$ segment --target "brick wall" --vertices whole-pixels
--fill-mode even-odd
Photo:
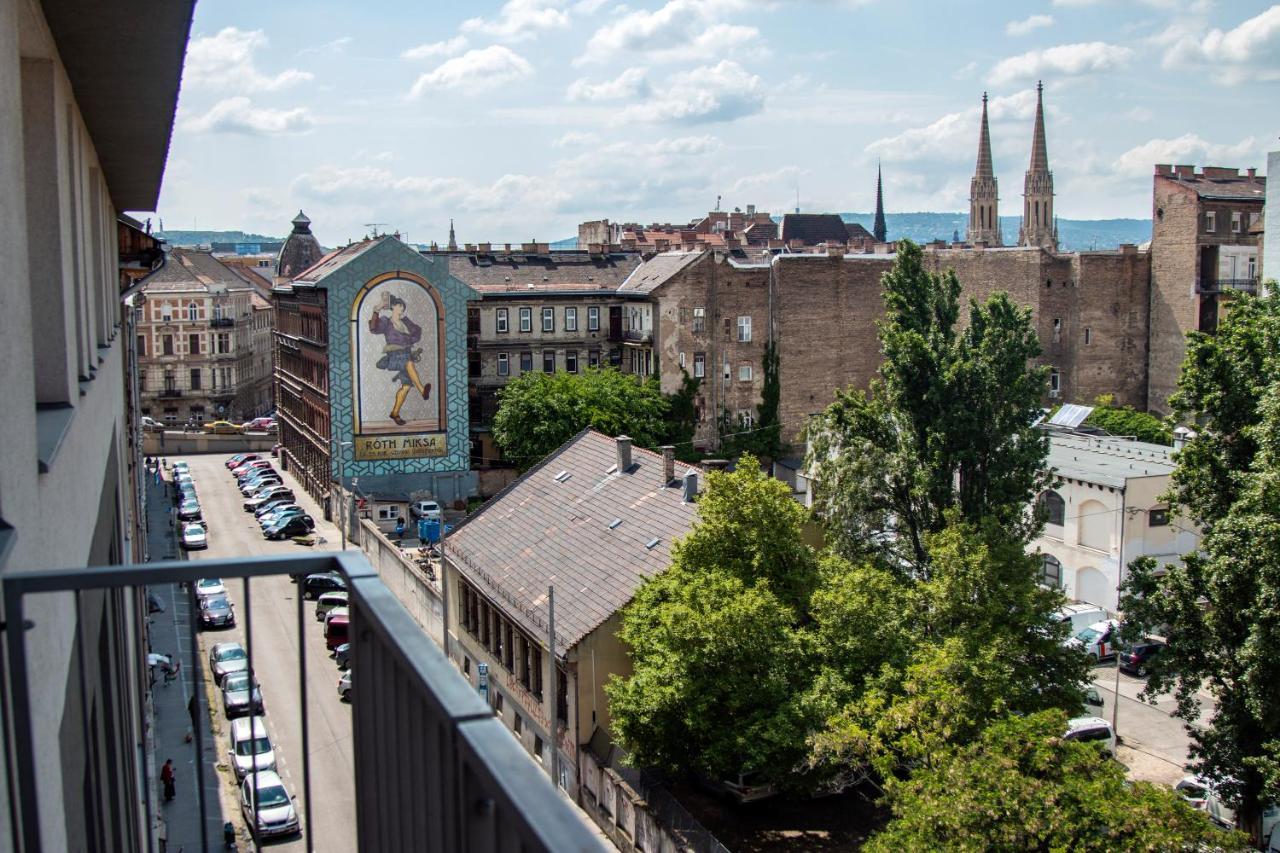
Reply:
[[[1162,414],[1168,412],[1167,399],[1175,389],[1179,370],[1186,351],[1185,335],[1199,326],[1198,298],[1195,292],[1200,208],[1195,190],[1158,175],[1154,179],[1153,204],[1153,234],[1151,248],[1150,341],[1148,361],[1148,408]]]

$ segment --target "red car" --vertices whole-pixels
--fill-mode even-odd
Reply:
[[[276,428],[276,422],[273,418],[267,417],[259,417],[246,422],[241,426],[244,432],[256,431],[254,432],[273,432]]]
[[[261,460],[261,455],[254,453],[241,453],[231,457],[224,463],[226,468],[230,470],[254,461]]]

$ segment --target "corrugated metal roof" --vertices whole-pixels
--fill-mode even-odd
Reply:
[[[1051,433],[1047,466],[1063,477],[1104,486],[1120,488],[1130,479],[1169,475],[1176,466],[1171,459],[1173,448],[1168,446],[1113,438]]]

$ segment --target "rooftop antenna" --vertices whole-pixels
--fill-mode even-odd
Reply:
[[[798,181],[796,187],[796,196],[795,213],[798,214],[800,213],[800,207],[799,194]]]
[[[721,200],[722,196],[719,194],[717,195],[716,204],[714,210],[718,212],[721,207]]]
[[[385,227],[388,223],[372,222],[374,223],[364,223],[364,227],[371,229],[371,237],[375,239],[379,236],[378,229],[381,226]]]

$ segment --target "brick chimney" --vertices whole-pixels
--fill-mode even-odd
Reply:
[[[626,473],[632,464],[632,439],[624,435],[620,435],[615,439],[617,454],[617,467],[618,473]]]
[[[1247,176],[1250,180],[1254,180],[1256,177],[1256,167],[1247,167]]]
[[[661,447],[663,462],[663,472],[662,483],[664,487],[670,484],[675,478],[674,472],[675,468],[675,451],[674,446],[667,445]]]

